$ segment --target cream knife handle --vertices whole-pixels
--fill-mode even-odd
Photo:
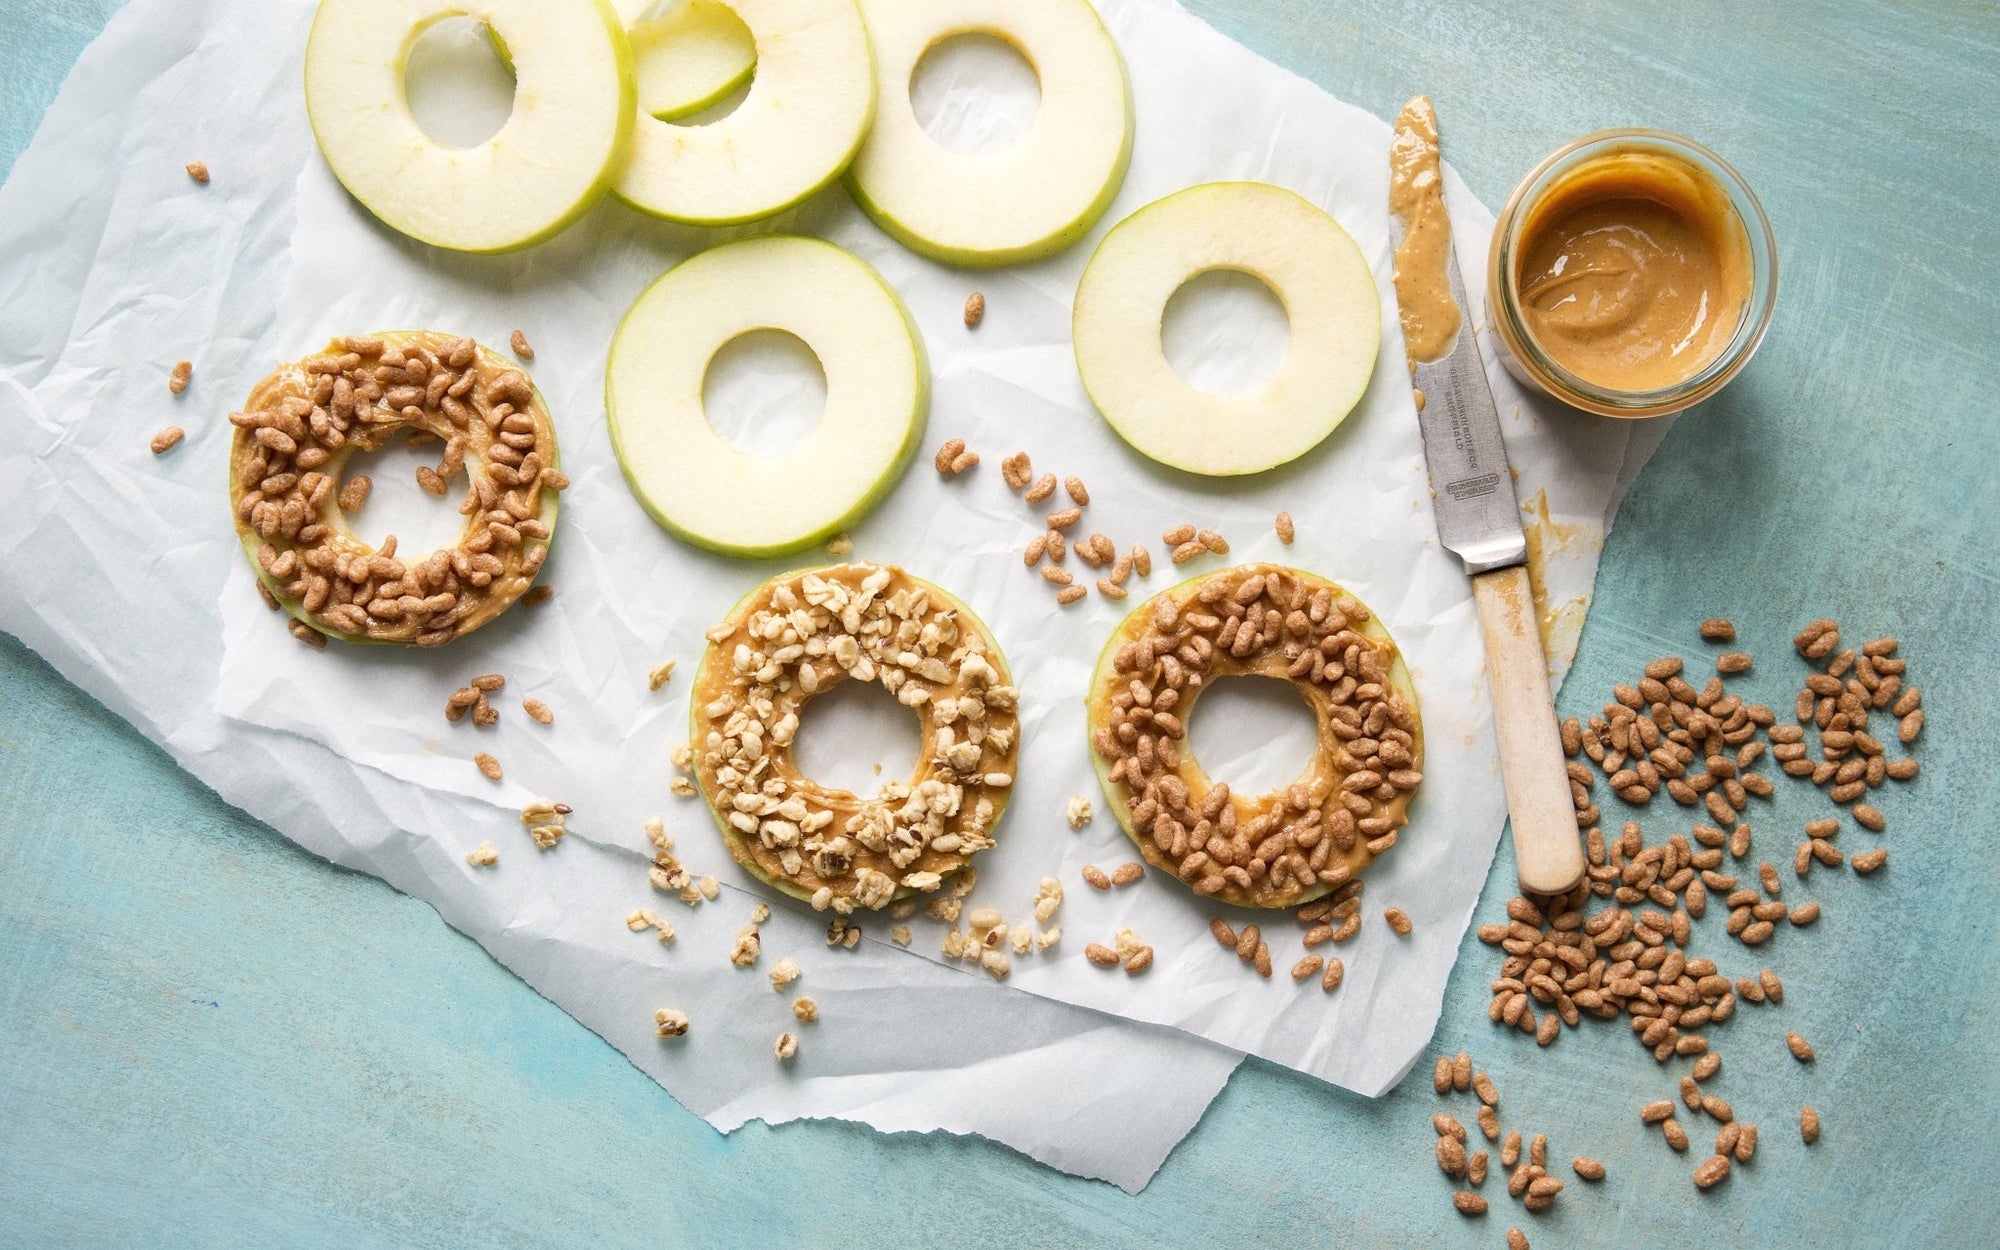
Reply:
[[[1486,655],[1497,737],[1520,885],[1524,891],[1545,895],[1561,894],[1578,885],[1585,871],[1574,807],[1547,675],[1547,668],[1526,567],[1518,565],[1475,575],[1472,581]]]

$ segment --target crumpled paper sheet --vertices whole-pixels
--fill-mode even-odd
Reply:
[[[857,951],[827,950],[819,917],[738,874],[697,805],[667,796],[668,751],[686,732],[685,686],[708,624],[753,583],[792,562],[745,565],[681,548],[651,524],[623,488],[602,422],[602,357],[618,318],[643,286],[687,252],[723,236],[665,228],[609,203],[549,246],[484,260],[431,252],[385,232],[343,195],[311,148],[296,81],[310,3],[136,0],[85,55],[0,199],[0,469],[21,499],[0,535],[0,622],[228,798],[314,850],[417,894],[718,1127],[810,1116],[985,1135],[1062,1169],[1139,1188],[1249,1050],[1372,1095],[1394,1084],[1424,1043],[1503,816],[1464,576],[1435,543],[1389,284],[1384,123],[1259,60],[1163,0],[1107,0],[1102,9],[1132,72],[1139,133],[1130,179],[1103,226],[1176,187],[1220,177],[1274,180],[1326,205],[1362,244],[1384,293],[1383,362],[1366,402],[1324,446],[1295,465],[1248,482],[1209,483],[1160,470],[1119,445],[1082,396],[1068,348],[1068,300],[1092,241],[1042,264],[975,276],[921,262],[875,231],[837,188],[765,227],[831,237],[877,264],[917,316],[937,380],[927,445],[964,436],[989,462],[967,478],[943,483],[922,463],[855,535],[858,557],[901,563],[959,593],[995,629],[1024,689],[1022,782],[974,898],[1023,921],[1041,876],[1069,887],[1057,952],[1019,958],[1008,988],[934,961],[943,925],[919,919],[911,953],[894,948],[879,917]],[[1080,886],[1078,867],[1132,857],[1107,813],[1076,834],[1060,818],[1070,794],[1100,800],[1085,755],[1080,692],[1120,607],[1096,598],[1064,611],[1017,559],[1033,515],[998,483],[997,459],[1018,448],[1093,485],[1085,529],[1140,543],[1184,517],[1224,531],[1240,559],[1281,559],[1339,578],[1383,613],[1416,670],[1429,744],[1426,787],[1401,845],[1369,874],[1369,914],[1395,902],[1418,921],[1414,938],[1395,942],[1378,922],[1345,949],[1348,983],[1335,997],[1246,976],[1206,935],[1207,908],[1162,879],[1104,897]],[[222,499],[227,414],[270,365],[341,331],[429,325],[498,342],[525,328],[573,478],[548,575],[558,594],[434,655],[299,647],[258,604]],[[1608,517],[1664,426],[1600,422],[1528,399],[1491,368],[1524,500],[1546,498],[1550,601],[1585,600]],[[724,896],[693,911],[646,888],[643,819],[664,814],[691,868],[724,878]],[[473,672],[510,675],[500,729],[445,725],[443,696]],[[1138,980],[1089,968],[1079,948],[1131,925],[1160,951],[1154,970]],[[571,834],[555,852],[536,853],[514,815],[535,792],[575,803]],[[788,953],[801,962],[823,1021],[800,1028],[761,972]],[[773,901],[759,970],[732,969],[723,954],[757,899]],[[1479,274],[1490,216],[1452,180],[1462,266]],[[633,907],[652,906],[680,932],[669,948],[622,925]],[[651,1036],[653,1007],[687,1009],[695,1032],[667,1047]],[[1219,699],[1202,741],[1257,743]],[[145,439],[170,421],[189,427],[189,443],[155,462]],[[197,359],[196,386],[174,402],[162,381],[180,355]],[[681,682],[650,695],[643,674],[665,657],[682,661]],[[974,286],[988,295],[987,325],[968,335],[958,313]],[[469,870],[462,854],[485,839],[503,850],[497,870]],[[500,756],[509,781],[493,787],[468,762],[477,749]],[[803,1034],[799,1058],[780,1067],[768,1047],[784,1028]],[[1281,506],[1299,519],[1298,544],[1280,548],[1269,521]],[[557,709],[549,730],[515,710],[524,693]],[[201,189],[179,167],[198,156],[216,175]],[[1248,750],[1212,758],[1220,775],[1247,763]],[[1177,580],[1165,560],[1141,594]]]

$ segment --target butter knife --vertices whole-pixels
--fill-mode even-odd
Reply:
[[[1524,891],[1545,895],[1562,894],[1579,884],[1585,869],[1568,776],[1547,676],[1547,666],[1526,565],[1527,546],[1497,412],[1476,341],[1453,247],[1443,248],[1451,295],[1460,311],[1460,325],[1450,351],[1439,359],[1416,362],[1412,380],[1420,395],[1419,422],[1441,543],[1461,559],[1471,580],[1483,641],[1519,882]]]

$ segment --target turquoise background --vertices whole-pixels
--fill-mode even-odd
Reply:
[[[1826,904],[1816,929],[1784,932],[1751,962],[1710,923],[1696,945],[1738,972],[1765,962],[1786,977],[1788,998],[1710,1032],[1726,1061],[1715,1088],[1763,1130],[1758,1160],[1708,1195],[1635,1113],[1673,1084],[1617,1024],[1586,1026],[1545,1051],[1484,1019],[1493,955],[1472,941],[1449,991],[1438,1046],[1471,1049],[1500,1084],[1507,1125],[1550,1133],[1552,1162],[1588,1152],[1611,1167],[1602,1186],[1572,1183],[1553,1214],[1529,1217],[1488,1180],[1494,1214],[1462,1220],[1432,1160],[1428,1080],[1369,1103],[1265,1063],[1248,1062],[1143,1196],[1059,1175],[991,1143],[822,1123],[718,1135],[412,898],[326,865],[225,805],[11,639],[0,638],[0,1244],[243,1245],[1500,1246],[1509,1222],[1549,1245],[1968,1246],[2000,1245],[1991,1145],[2000,1133],[2000,1046],[1995,1043],[2000,865],[1995,422],[2000,325],[2000,19],[1993,4],[1803,4],[1574,0],[1511,4],[1190,0],[1196,12],[1265,55],[1384,117],[1420,89],[1437,99],[1451,159],[1490,205],[1544,152],[1592,128],[1643,123],[1695,135],[1736,163],[1764,198],[1780,240],[1784,291],[1763,353],[1721,399],[1679,423],[1621,512],[1564,710],[1586,711],[1655,654],[1699,652],[1695,623],[1726,613],[1763,663],[1748,688],[1785,707],[1802,671],[1787,642],[1806,618],[1833,615],[1853,638],[1896,632],[1930,710],[1920,781],[1888,795],[1890,869],[1867,881],[1823,870],[1786,893]],[[116,6],[111,0],[0,0],[0,168],[11,167],[74,59]],[[1783,779],[1775,811],[1757,810],[1761,854],[1781,863],[1825,799]],[[1808,1151],[1795,1130],[1801,1100],[1820,1107],[1826,1132]],[[1491,920],[1511,890],[1503,852],[1478,915]],[[1814,1041],[1818,1063],[1795,1065],[1780,1038],[1794,1027]]]

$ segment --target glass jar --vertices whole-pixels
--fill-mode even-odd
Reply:
[[[1770,224],[1760,204],[1741,176],[1715,153],[1686,138],[1650,129],[1620,129],[1586,135],[1557,150],[1531,170],[1513,192],[1498,216],[1489,262],[1488,303],[1504,365],[1520,382],[1575,407],[1609,417],[1634,418],[1673,414],[1711,397],[1741,371],[1763,339],[1771,321],[1778,284],[1777,258]],[[1525,316],[1519,282],[1525,231],[1546,196],[1585,169],[1636,156],[1667,162],[1695,183],[1714,187],[1717,199],[1740,227],[1748,259],[1749,285],[1734,332],[1712,360],[1684,380],[1655,390],[1629,391],[1609,388],[1578,376],[1551,357],[1537,342]]]

